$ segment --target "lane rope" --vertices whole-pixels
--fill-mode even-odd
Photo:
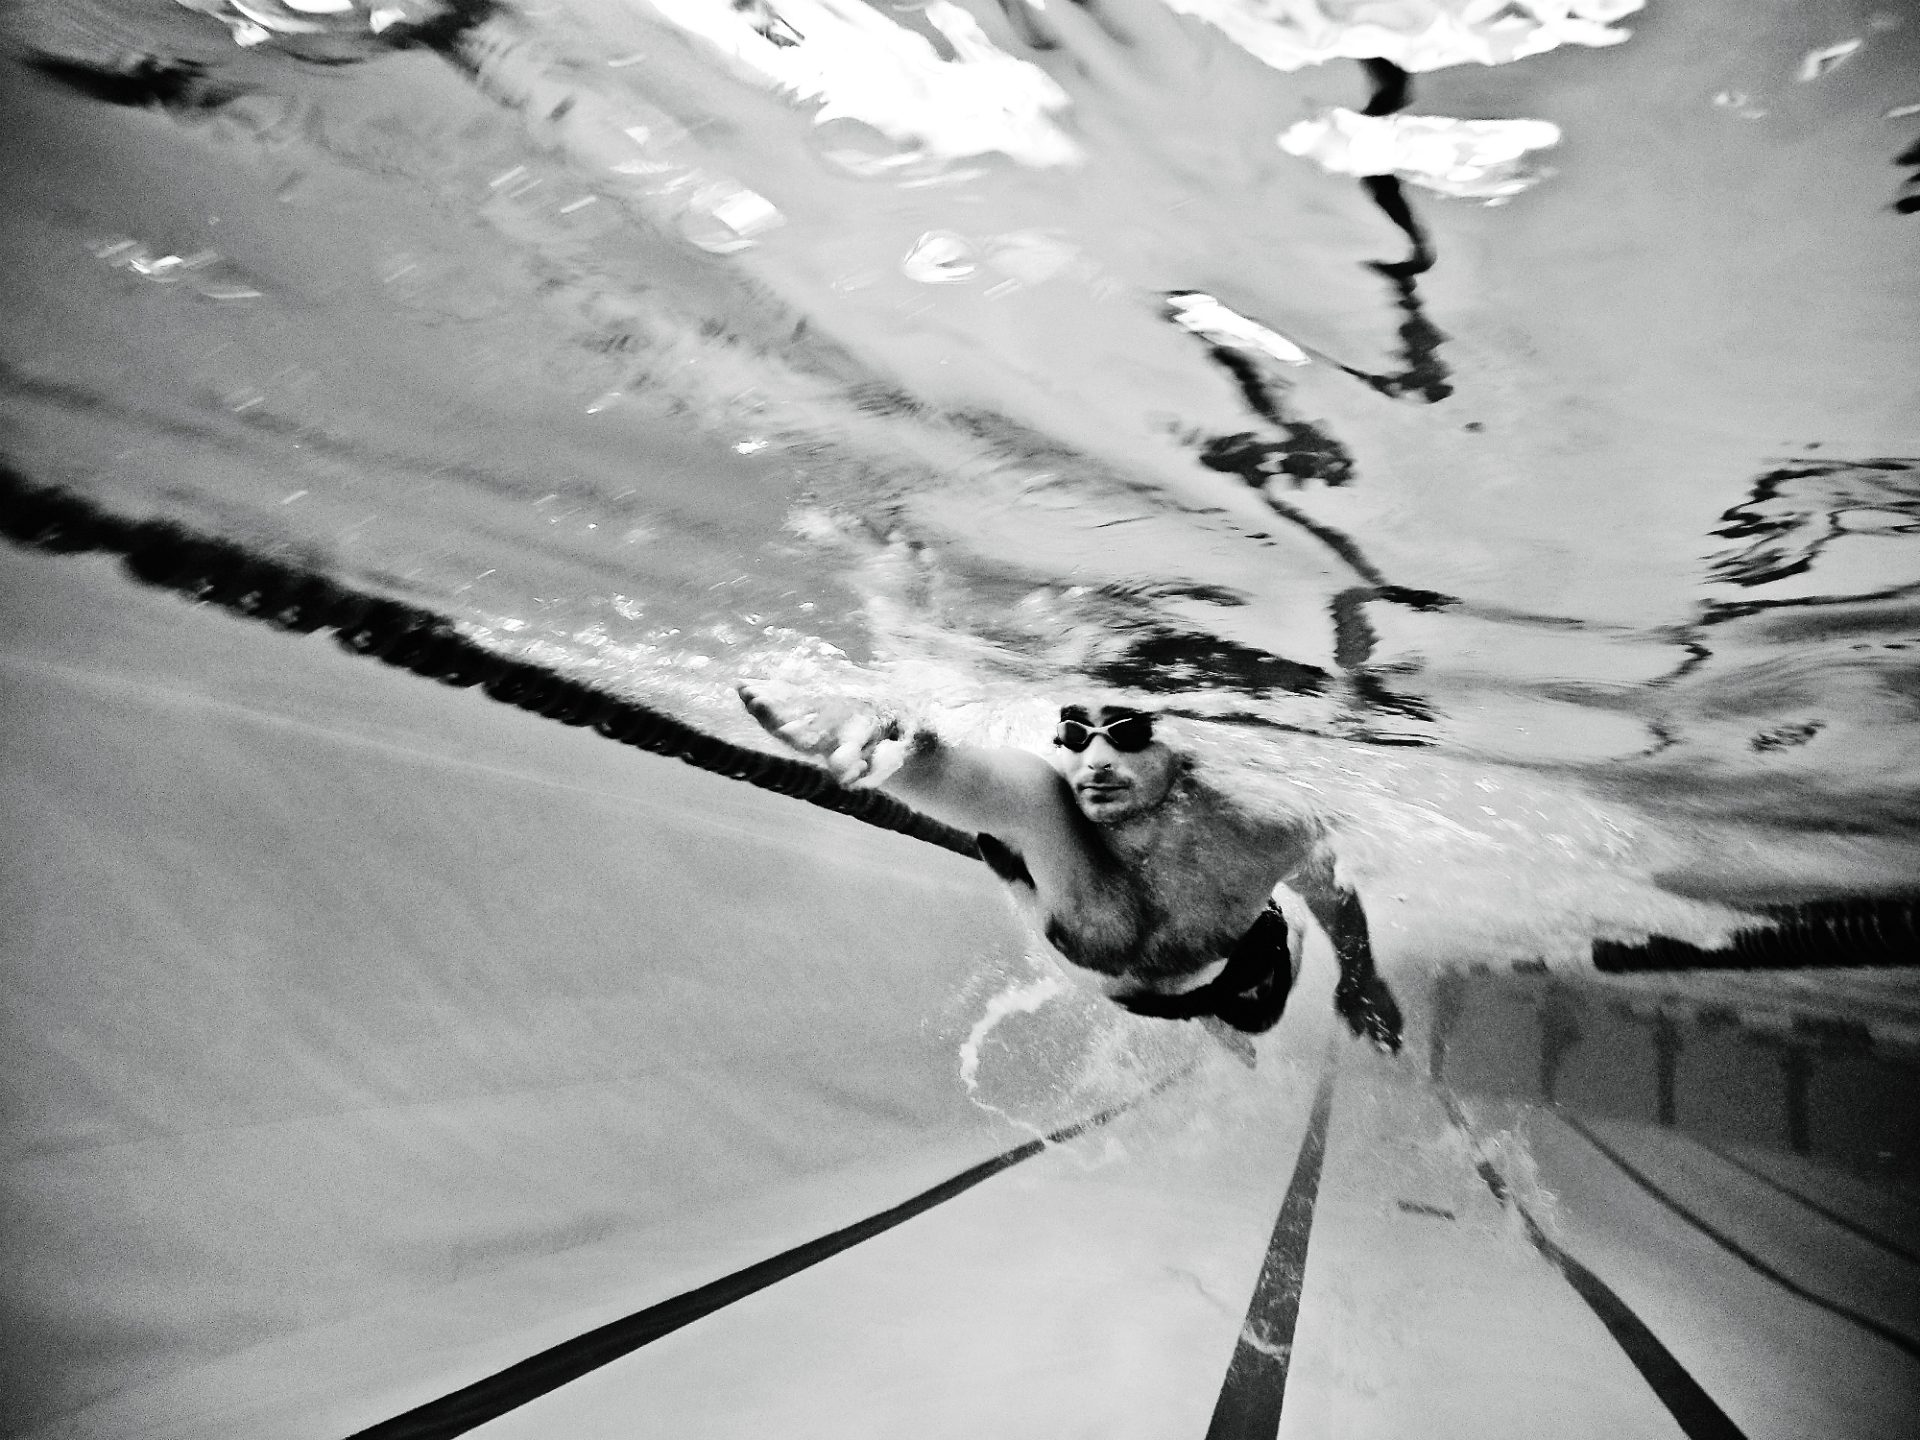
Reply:
[[[1920,968],[1920,894],[1908,892],[1813,899],[1789,903],[1745,905],[1773,923],[1737,929],[1719,948],[1709,949],[1656,933],[1637,943],[1596,938],[1590,946],[1596,970],[1622,974],[1662,971],[1715,969],[1749,971],[1831,968]]]
[[[30,481],[0,458],[0,534],[26,548],[61,556],[103,551],[120,557],[129,575],[146,584],[300,635],[328,630],[345,650],[456,688],[478,689],[494,700],[572,726],[589,728],[608,739],[839,813],[976,860],[981,856],[973,836],[914,810],[882,792],[843,787],[821,766],[749,748],[703,731],[652,707],[568,677],[548,667],[500,655],[461,634],[450,620],[424,608],[358,590],[325,575],[161,519],[132,520],[111,513],[71,491]]]

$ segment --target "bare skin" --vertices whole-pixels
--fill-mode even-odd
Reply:
[[[909,742],[890,738],[883,723],[863,706],[798,700],[742,685],[740,698],[765,729],[798,751],[821,758],[843,783],[874,783],[877,765],[897,758],[898,768],[878,779],[879,788],[939,820],[998,841],[1003,857],[996,865],[1020,909],[1064,960],[1096,974],[1108,995],[1178,994],[1206,984],[1225,967],[1225,958],[1282,884],[1299,895],[1334,945],[1342,973],[1335,1004],[1352,1029],[1384,1049],[1398,1050],[1401,1016],[1374,968],[1364,913],[1354,892],[1339,882],[1325,828],[1311,816],[1259,816],[1197,777],[1189,760],[1158,739],[1138,752],[1116,749],[1106,735],[1095,735],[1079,753],[1056,745],[1050,760],[1023,750],[952,745],[922,731]],[[1104,706],[1088,719],[1106,720],[1129,712]]]

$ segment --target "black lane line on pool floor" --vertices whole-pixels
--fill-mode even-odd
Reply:
[[[1449,1119],[1467,1138],[1475,1156],[1476,1170],[1496,1200],[1520,1216],[1532,1245],[1558,1270],[1606,1328],[1690,1440],[1746,1440],[1746,1436],[1642,1320],[1603,1280],[1552,1241],[1517,1198],[1501,1172],[1481,1153],[1470,1126],[1455,1097],[1443,1090],[1439,1095]]]
[[[1206,1440],[1273,1440],[1277,1436],[1288,1376],[1315,1205],[1324,1158],[1337,1065],[1330,1056],[1319,1084],[1295,1169],[1281,1206],[1249,1308],[1206,1434]]]
[[[1920,1254],[1823,1204],[1717,1145],[1689,1136],[1693,1144],[1735,1169],[1786,1197],[1861,1240],[1911,1264],[1920,1265]]]
[[[1920,1340],[1804,1286],[1790,1278],[1670,1194],[1572,1115],[1555,1111],[1561,1122],[1595,1149],[1651,1197],[1706,1238],[1764,1278],[1802,1300],[1871,1333],[1916,1360],[1920,1360]]]
[[[490,1376],[355,1433],[349,1440],[437,1440],[458,1436],[541,1397],[676,1330],[849,1249],[957,1196],[999,1173],[1115,1119],[1191,1074],[1195,1066],[1189,1065],[1160,1080],[1140,1096],[993,1157],[893,1207],[542,1351]]]

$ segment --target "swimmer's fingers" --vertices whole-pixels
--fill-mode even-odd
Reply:
[[[881,727],[873,714],[846,701],[830,701],[819,708],[798,709],[801,703],[783,697],[772,701],[765,690],[743,683],[736,688],[745,708],[765,730],[798,752],[820,758],[843,784],[864,775]]]
[[[819,712],[809,709],[801,710],[793,697],[777,694],[771,698],[766,690],[742,683],[736,688],[744,706],[762,728],[791,747],[804,753],[827,753],[838,743],[821,723]]]
[[[880,738],[880,727],[871,715],[853,715],[844,719],[834,732],[832,749],[825,754],[826,767],[843,784],[851,784],[865,777],[871,767],[872,750]]]
[[[794,723],[769,700],[765,692],[744,682],[736,687],[737,693],[748,713],[769,733],[789,744],[793,744],[794,740],[788,732]]]

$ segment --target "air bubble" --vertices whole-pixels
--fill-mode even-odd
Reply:
[[[974,248],[964,237],[949,231],[929,231],[920,236],[901,263],[901,270],[908,278],[924,284],[946,284],[963,282],[971,278],[977,270]]]
[[[711,182],[697,190],[680,218],[679,227],[684,237],[699,247],[717,255],[734,253],[757,243],[757,237],[784,223],[784,215],[768,200],[754,191],[728,181]]]

